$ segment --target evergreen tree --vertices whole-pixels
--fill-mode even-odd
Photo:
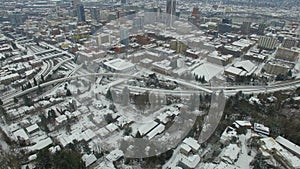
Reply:
[[[38,94],[41,94],[43,91],[42,87],[39,85],[38,86]]]
[[[24,96],[23,99],[25,105],[28,106],[32,106],[33,104],[33,103],[32,99],[27,96]]]
[[[72,94],[70,90],[68,89],[67,88],[66,95],[67,96],[72,96]]]
[[[27,87],[27,88],[31,88],[32,86],[30,82],[28,82]]]
[[[18,99],[16,97],[13,98],[14,100],[15,105],[17,102],[18,104]]]
[[[34,84],[34,86],[37,86],[38,85],[37,82],[35,78],[33,78]]]
[[[44,76],[41,74],[41,78],[42,82],[45,82]]]
[[[106,94],[106,98],[112,101],[112,94],[110,90],[111,89],[108,89]]]

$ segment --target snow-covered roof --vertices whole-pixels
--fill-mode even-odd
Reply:
[[[252,125],[249,121],[237,120],[234,122],[236,123],[240,126],[243,127],[252,126]]]
[[[25,131],[24,129],[20,129],[16,131],[12,134],[14,135],[16,140],[18,140],[18,137],[23,138],[21,139],[28,140],[29,138],[29,137]]]
[[[220,66],[213,64],[209,63],[205,63],[203,64],[202,64],[193,70],[192,73],[197,75],[200,76],[204,76],[206,81],[208,81],[218,74],[219,73],[223,71],[225,69],[221,66]]]
[[[31,151],[41,150],[42,149],[48,146],[53,143],[52,139],[48,137],[46,139],[42,140],[41,140],[29,148]]]
[[[109,135],[109,131],[104,127],[102,128],[101,128],[95,132],[98,134],[102,137],[105,137],[108,133]]]
[[[281,136],[278,136],[275,140],[280,144],[285,147],[289,150],[298,155],[299,157],[300,155],[300,146],[297,145],[288,140]]]
[[[160,124],[151,131],[147,134],[148,139],[151,139],[158,134],[162,133],[165,129],[165,126],[162,124]]]
[[[186,152],[189,152],[193,149],[191,147],[184,143],[180,145],[180,148]]]
[[[236,159],[237,159],[240,152],[240,148],[235,144],[229,144],[225,149],[223,152],[223,154],[222,159],[228,162],[228,163],[233,164]]]
[[[240,75],[243,71],[244,70],[231,66],[227,68],[226,69],[225,71],[232,74],[236,75]]]
[[[250,61],[249,60],[245,60],[245,61],[238,62],[234,64],[234,67],[241,68],[248,72],[248,73],[253,71],[256,67],[256,65]]]
[[[281,151],[284,149],[271,137],[268,137],[260,139],[263,143],[262,147],[263,147],[264,150],[271,150],[276,149],[277,151]]]
[[[84,140],[87,141],[88,141],[96,136],[96,134],[90,129],[85,130],[87,131],[82,132],[82,134],[81,134]]]
[[[57,123],[61,123],[67,120],[67,119],[66,115],[61,115],[55,118],[55,119]]]
[[[158,125],[158,123],[154,121],[151,121],[151,122],[143,124],[144,125],[141,125],[138,129],[139,132],[142,136],[146,134],[150,131],[156,126]]]
[[[160,114],[157,118],[159,121],[165,124],[169,121],[168,118],[168,114],[164,113],[162,114]]]
[[[197,153],[196,155],[191,155],[187,157],[187,156],[182,155],[180,161],[180,162],[189,168],[195,168],[198,164],[200,161],[200,157]]]
[[[111,123],[107,125],[106,128],[107,129],[111,132],[112,132],[118,129],[118,126],[112,123]]]
[[[26,130],[29,134],[30,133],[40,128],[39,127],[37,124],[34,124],[26,128]]]
[[[97,159],[95,155],[93,154],[87,155],[89,154],[84,154],[82,157],[82,159],[85,163],[86,168],[87,167],[94,163]]]
[[[116,59],[105,62],[104,61],[104,65],[105,65],[112,68],[112,69],[121,71],[124,70],[125,70],[136,65],[132,64],[134,63],[128,62],[126,61],[118,58]]]
[[[285,149],[271,137],[269,137],[260,139],[263,143],[262,147],[261,145],[263,151],[265,151],[270,152],[268,151],[274,152],[274,150],[276,150],[276,154],[283,158],[287,161],[288,161],[290,165],[294,168],[299,168],[300,166],[300,159],[292,154],[290,153]]]
[[[256,131],[256,132],[264,134],[269,135],[270,131],[268,127],[267,127],[262,124],[254,123],[254,131]]]
[[[106,156],[107,161],[108,160],[112,162],[115,161],[116,161],[122,157],[124,156],[124,154],[122,150],[116,149],[112,151]]]
[[[198,141],[193,138],[189,137],[187,139],[186,137],[183,141],[183,143],[184,143],[190,146],[194,151],[198,151],[200,147],[199,143],[197,142]]]

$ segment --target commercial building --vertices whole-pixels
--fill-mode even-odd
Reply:
[[[275,58],[284,60],[288,61],[293,62],[298,58],[299,54],[299,52],[285,48],[278,48],[278,49],[275,55]]]
[[[282,47],[290,49],[293,47],[296,47],[299,42],[300,41],[294,38],[286,38],[283,40]]]
[[[84,5],[82,4],[77,4],[77,8],[76,6],[77,10],[77,14],[78,22],[85,22],[86,20],[85,16]]]
[[[168,26],[171,26],[174,20],[175,20],[176,10],[176,0],[167,0],[166,9],[166,14],[167,12],[166,18],[166,22]]]
[[[172,71],[172,67],[170,65],[171,62],[168,60],[163,60],[159,62],[156,62],[152,63],[152,70],[153,70],[160,73],[168,75],[170,75]]]
[[[228,76],[228,77],[232,79],[236,79],[240,77],[244,77],[249,76],[256,70],[257,66],[250,61],[248,60],[244,61],[243,61],[235,63],[234,65],[229,67],[225,69],[224,74]]]
[[[273,156],[275,160],[281,164],[285,168],[292,168],[299,169],[300,167],[300,159],[292,154],[290,153],[279,144],[271,137],[261,138],[260,141],[261,146],[259,150],[260,151],[261,151],[263,156],[268,159],[272,157],[270,156]]]
[[[258,47],[262,49],[270,50],[274,50],[276,47],[276,41],[277,41],[275,37],[271,37],[266,36],[262,37],[261,37],[258,42]]]
[[[171,15],[175,15],[176,9],[176,0],[167,0],[166,9],[166,13]]]
[[[111,42],[111,35],[109,34],[101,34],[97,36],[96,37],[96,42],[98,47],[101,48],[103,44],[107,43],[110,44]]]
[[[187,44],[181,41],[177,40],[171,40],[170,45],[170,49],[171,49],[176,51],[176,53],[184,53],[186,52],[188,47]]]
[[[262,23],[260,24],[259,24],[257,32],[258,35],[264,35],[265,27],[266,29],[266,24]]]
[[[282,62],[276,61],[269,61],[269,62],[265,64],[264,69],[267,72],[265,73],[276,75],[283,74],[287,74],[288,72],[292,67]]]
[[[223,23],[219,23],[218,26],[218,32],[221,33],[228,33],[232,31],[232,25],[231,24]]]
[[[242,26],[241,27],[241,32],[242,34],[246,34],[246,35],[250,33],[251,23],[252,22],[243,22]]]
[[[126,46],[130,45],[129,44],[129,33],[127,28],[121,28],[120,31],[120,43]]]
[[[121,59],[115,59],[110,61],[104,62],[104,66],[109,70],[113,72],[115,72],[124,73],[133,71],[135,68],[135,64],[126,61]]]
[[[90,9],[90,14],[92,19],[96,21],[100,21],[101,17],[100,19],[100,9],[96,7],[94,7]]]
[[[254,128],[253,128],[255,132],[266,135],[268,136],[270,133],[270,129],[262,124],[256,123],[254,123]]]
[[[210,53],[207,57],[207,61],[212,63],[225,66],[230,63],[231,63],[233,59],[233,55],[227,54],[229,55],[224,55],[218,54],[218,52],[217,51]]]

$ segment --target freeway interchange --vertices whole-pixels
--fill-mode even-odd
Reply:
[[[168,78],[168,80],[171,80],[185,86],[192,88],[192,90],[174,90],[158,89],[146,88],[134,86],[124,85],[126,84],[118,85],[121,83],[131,78],[140,78],[139,76],[133,75],[117,73],[89,73],[87,74],[79,75],[69,76],[52,80],[39,85],[43,88],[52,85],[79,78],[84,77],[88,77],[111,76],[121,78],[126,78],[121,81],[117,83],[112,83],[111,87],[115,87],[120,90],[120,86],[121,87],[127,86],[131,92],[140,92],[149,91],[162,93],[172,95],[182,96],[183,95],[190,95],[196,93],[212,93],[216,91],[220,91],[223,90],[226,96],[230,96],[234,95],[238,92],[241,91],[246,94],[254,94],[272,92],[283,90],[295,89],[300,86],[300,79],[298,79],[277,83],[275,83],[263,86],[210,86],[198,85],[185,81],[178,79]],[[3,100],[4,104],[8,103],[12,101],[14,97],[19,97],[34,91],[38,89],[38,86],[34,86],[30,88],[23,91],[20,91],[8,96],[4,96],[2,100]],[[76,67],[73,71],[74,72],[81,68],[82,64],[81,66]]]

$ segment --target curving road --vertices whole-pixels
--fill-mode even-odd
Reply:
[[[194,88],[197,91],[193,90],[183,90],[179,91],[173,90],[158,89],[142,88],[134,86],[130,86],[130,90],[138,92],[148,90],[159,92],[163,92],[165,94],[171,94],[177,95],[188,94],[192,94],[196,92],[201,92],[212,93],[213,91],[220,90],[224,90],[225,95],[229,96],[235,94],[240,91],[247,94],[251,94],[251,93],[255,94],[263,92],[271,92],[283,90],[294,89],[298,87],[300,87],[300,79],[289,81],[277,83],[265,86],[238,86],[224,87],[222,86],[218,87],[214,87],[200,86],[184,81],[176,79],[168,79],[175,81],[180,84]],[[80,75],[66,77],[58,79],[53,80],[42,84],[40,86],[43,87],[69,80],[70,80],[82,77],[93,76],[110,76],[126,78],[141,78],[134,75],[123,74],[117,73],[92,73],[88,74]],[[18,97],[29,93],[34,91],[39,87],[35,86],[31,88],[24,91],[21,91],[2,99],[4,103],[5,104],[12,100],[14,97]],[[75,70],[75,71],[78,70],[78,66]]]

